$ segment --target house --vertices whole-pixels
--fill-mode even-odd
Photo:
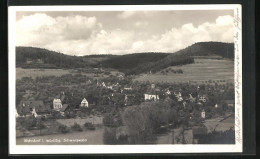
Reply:
[[[189,96],[188,100],[193,103],[197,100],[195,99],[197,98],[193,97],[190,93]]]
[[[49,113],[51,109],[50,106],[44,105],[43,101],[39,100],[31,100],[29,101],[21,101],[19,107],[17,109],[17,113],[21,115],[32,115],[37,116],[47,114]]]
[[[171,92],[168,88],[167,91],[164,93],[167,95],[171,95]]]
[[[31,112],[34,117],[38,117],[38,115],[34,107],[32,111],[33,112]]]
[[[81,103],[80,106],[83,107],[88,107],[88,101],[84,98]]]
[[[107,89],[111,89],[112,91],[113,87],[114,86],[107,86]]]
[[[124,86],[124,90],[132,90],[132,89],[131,85],[130,87],[126,86],[125,88]]]
[[[226,104],[227,104],[228,107],[234,107],[234,103],[235,104],[234,100],[226,100],[222,101]]]
[[[201,118],[205,119],[205,111],[203,109],[201,113]]]
[[[62,108],[62,104],[61,99],[58,99],[54,98],[53,103],[53,109],[56,110],[60,110]]]
[[[159,95],[153,94],[144,94],[144,97],[145,101],[158,101],[159,99]]]
[[[119,74],[118,77],[121,81],[124,77],[122,74]]]
[[[199,101],[203,102],[203,103],[207,102],[207,97],[204,95],[200,96],[199,97]]]
[[[182,96],[180,92],[177,94],[174,92],[175,97],[176,97],[179,102],[183,101],[183,100]]]
[[[151,89],[155,89],[155,84],[151,84]]]

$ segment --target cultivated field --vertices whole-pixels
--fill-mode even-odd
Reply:
[[[16,68],[16,79],[20,79],[24,77],[32,77],[34,80],[36,77],[51,76],[55,76],[57,77],[68,74],[75,74],[79,73],[83,75],[97,79],[103,77],[107,77],[110,75],[100,74],[96,77],[94,73],[92,73],[78,72],[77,70],[69,69],[30,69]],[[114,70],[112,70],[109,72],[113,75],[117,75],[115,74],[120,73]]]
[[[161,73],[161,71],[154,74],[143,74],[137,77],[135,80],[141,81],[160,82],[167,82],[172,83],[177,82],[187,82],[194,81],[197,83],[203,83],[206,81],[213,80],[216,82],[222,82],[222,80],[225,80],[225,82],[233,83],[234,77],[234,65],[233,61],[228,60],[224,59],[219,60],[215,59],[194,59],[196,63],[180,66],[174,66],[169,68],[176,70],[181,69],[182,69],[183,73],[184,74],[175,74],[171,72],[170,72],[166,74]],[[166,70],[165,68],[164,71]]]

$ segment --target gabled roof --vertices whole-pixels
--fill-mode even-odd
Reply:
[[[63,112],[67,110],[65,109],[67,109],[69,105],[67,104],[63,104],[61,109],[59,110]]]
[[[81,103],[87,103],[89,102],[85,99],[87,98],[84,98]]]

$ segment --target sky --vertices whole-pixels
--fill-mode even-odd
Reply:
[[[29,46],[43,48],[71,55],[81,56],[95,54],[112,54],[121,55],[129,53],[150,52],[167,52],[172,53],[198,42],[208,41],[233,42],[233,10],[197,10],[175,11],[92,11],[78,12],[66,11],[24,12],[16,12],[16,46]]]

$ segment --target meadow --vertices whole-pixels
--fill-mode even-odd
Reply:
[[[16,68],[16,79],[20,79],[24,77],[32,77],[34,80],[36,77],[51,76],[56,76],[58,77],[66,74],[70,74],[71,72],[71,70],[59,69],[30,69]]]
[[[184,72],[182,73],[176,73],[176,74],[171,72],[167,73],[162,73],[162,71],[160,71],[154,74],[142,74],[136,77],[135,80],[141,81],[160,82],[165,82],[174,83],[195,81],[197,83],[203,83],[206,81],[212,80],[215,81],[224,80],[225,82],[232,83],[234,82],[234,65],[233,61],[225,59],[218,60],[216,59],[202,59],[198,58],[200,59],[194,59],[195,61],[193,64],[189,64],[180,66],[175,66],[169,67],[163,70],[164,72],[168,69],[170,68],[176,70],[180,69]]]
[[[34,79],[37,77],[52,76],[59,77],[63,75],[70,74],[74,75],[75,74],[79,73],[88,77],[95,78],[97,79],[101,77],[107,77],[110,75],[100,74],[97,76],[93,73],[88,73],[76,70],[77,69],[32,69],[16,68],[16,79],[22,79],[24,77],[30,77]],[[119,72],[113,69],[111,69],[110,72],[110,74],[114,75],[118,75],[116,74],[119,73]]]

